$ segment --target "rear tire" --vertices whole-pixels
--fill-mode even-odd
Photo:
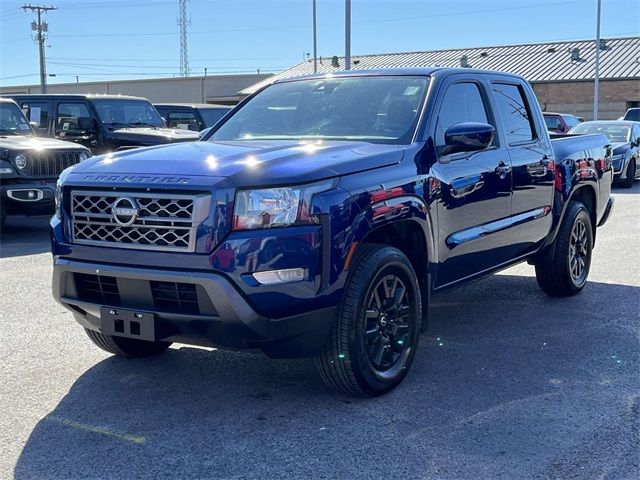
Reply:
[[[567,208],[556,238],[552,247],[554,251],[552,256],[553,260],[536,264],[535,268],[537,281],[541,289],[549,295],[562,297],[571,296],[579,293],[586,284],[591,262],[593,243],[593,236],[591,219],[588,212],[582,203],[575,201],[571,201]]]
[[[631,158],[627,167],[626,174],[626,178],[621,183],[622,188],[631,188],[633,185],[635,179],[636,169],[635,159]]]
[[[316,357],[316,365],[323,382],[336,391],[364,397],[372,397],[384,394],[397,386],[404,378],[412,363],[420,336],[421,300],[417,277],[407,257],[399,250],[390,246],[365,244],[361,246],[358,254],[352,265],[330,338],[323,352]]]
[[[85,328],[85,331],[92,342],[104,351],[120,356],[127,357],[146,357],[156,355],[165,351],[171,344],[170,342],[154,342],[107,335]]]

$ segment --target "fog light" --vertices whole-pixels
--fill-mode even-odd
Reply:
[[[253,273],[253,277],[261,284],[266,285],[270,285],[295,282],[304,280],[306,276],[306,270],[302,268],[295,268],[291,269],[284,269],[267,271],[257,272]]]
[[[2,168],[0,168],[0,174],[12,174],[14,173],[12,168],[4,167]]]

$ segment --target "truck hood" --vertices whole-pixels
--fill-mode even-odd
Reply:
[[[197,132],[179,129],[145,127],[137,128],[136,127],[117,129],[111,132],[112,137],[117,140],[124,141],[131,140],[139,143],[160,144],[180,142],[191,141],[196,141],[199,137]]]
[[[86,160],[73,169],[73,174],[108,174],[114,176],[169,175],[227,177],[237,186],[253,186],[303,183],[393,165],[401,161],[404,151],[402,146],[374,144],[356,141],[260,141],[253,140],[226,142],[198,142],[151,147],[108,154]]]
[[[41,150],[62,149],[67,150],[71,149],[86,150],[86,148],[76,143],[41,137],[33,136],[26,136],[8,135],[6,136],[0,136],[0,148],[4,148],[14,150]]]

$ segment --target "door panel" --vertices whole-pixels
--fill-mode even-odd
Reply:
[[[507,260],[508,241],[504,232],[510,222],[511,164],[508,153],[496,139],[491,147],[482,151],[440,156],[439,161],[432,169],[440,184],[440,198],[437,205],[439,254],[439,267],[434,281],[436,288],[447,285],[500,264]],[[434,135],[436,147],[444,144],[444,133],[449,126],[463,122],[474,122],[495,124],[493,115],[488,105],[486,88],[481,82],[458,80],[453,79],[445,84]]]
[[[524,88],[521,84],[497,81],[492,83],[492,89],[497,111],[505,133],[505,141],[513,169],[513,189],[511,203],[511,216],[519,221],[514,221],[511,234],[514,257],[523,255],[536,249],[550,231],[552,219],[550,213],[553,196],[555,175],[552,151],[548,139],[544,124],[534,116],[530,106],[535,100]]]

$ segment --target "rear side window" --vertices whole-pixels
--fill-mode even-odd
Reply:
[[[56,133],[67,132],[76,132],[81,131],[80,125],[81,121],[78,119],[85,118],[91,118],[89,111],[84,103],[59,103],[58,108],[56,122]]]
[[[199,130],[199,123],[194,113],[187,111],[173,111],[168,113],[165,117],[167,121],[167,126],[170,128],[174,128],[188,130]]]
[[[531,141],[535,138],[533,125],[531,111],[521,87],[516,85],[509,84],[495,83],[493,87],[498,109],[504,124],[506,140],[510,144],[514,144]]]
[[[49,107],[47,102],[21,102],[21,109],[29,121],[37,123],[39,130],[44,131],[48,130],[49,114]]]
[[[455,124],[467,122],[489,123],[487,112],[481,93],[477,84],[472,82],[465,82],[451,85],[447,90],[444,96],[440,110],[436,127],[436,146],[445,146],[444,135],[447,129]]]

